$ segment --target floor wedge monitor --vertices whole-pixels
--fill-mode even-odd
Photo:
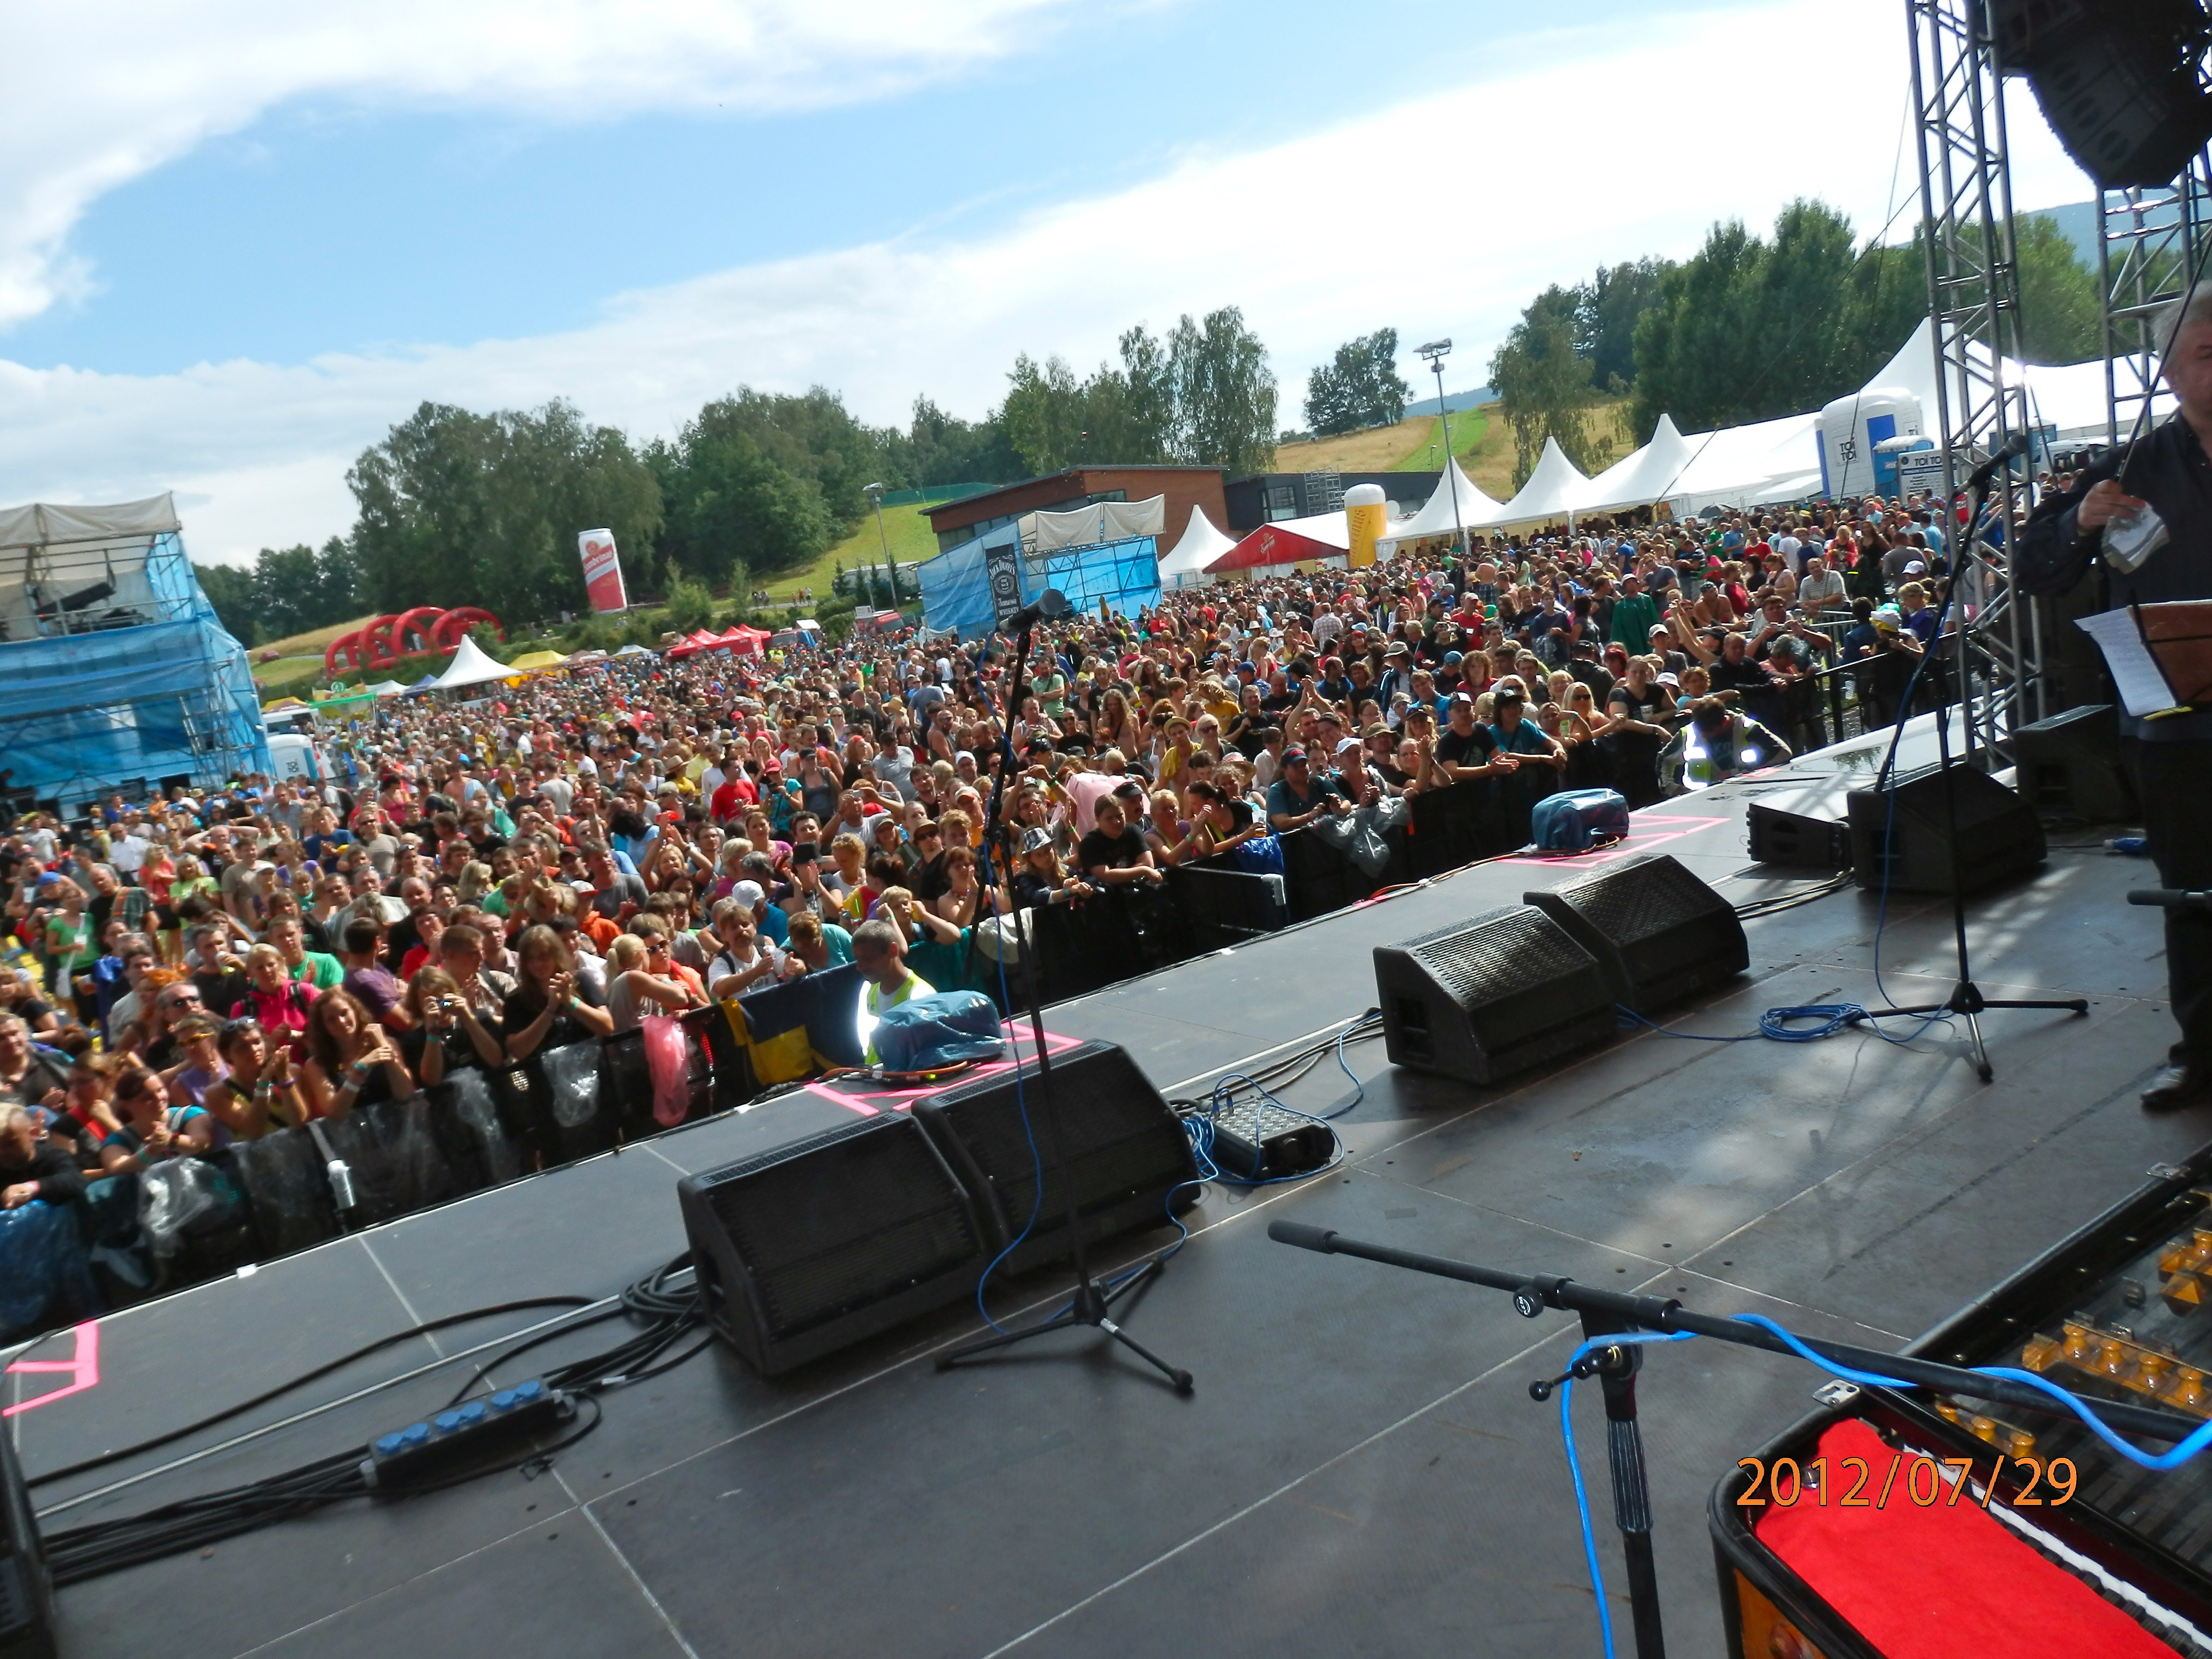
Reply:
[[[1960,763],[1910,779],[1888,790],[1855,791],[1849,799],[1854,877],[1862,888],[1895,892],[1950,893],[1954,883],[1953,820],[1946,790],[1956,787],[1957,871],[1967,892],[2026,874],[2046,858],[2046,842],[2033,803],[1972,766]]]
[[[1609,1042],[1617,1031],[1613,1000],[1599,960],[1556,921],[1531,905],[1497,909],[1462,923],[1375,950],[1376,982],[1388,1054],[1393,1064],[1486,1085],[1571,1053]]]
[[[1747,970],[1750,953],[1741,923],[1727,901],[1671,855],[1659,854],[1615,861],[1562,888],[1525,895],[1526,902],[1540,909],[1596,958],[1604,971],[1613,1000],[1644,1014],[1721,984]]]
[[[1129,1055],[1114,1043],[1085,1042],[1051,1058],[1049,1121],[1035,1063],[1014,1069],[994,1073],[917,1102],[913,1113],[972,1192],[1006,1258],[1004,1270],[1018,1272],[1070,1253],[1066,1198],[1070,1182],[1085,1243],[1141,1227],[1165,1225],[1170,1203],[1185,1209],[1198,1197],[1196,1159],[1181,1121]],[[1066,1157],[1064,1172],[1054,1161],[1053,1124]],[[1045,1176],[1041,1200],[1036,1176],[1041,1164]]]
[[[968,1192],[921,1127],[903,1115],[888,1113],[847,1123],[678,1182],[679,1203],[710,1323],[757,1370],[775,1375],[972,1293],[989,1258],[986,1231]]]

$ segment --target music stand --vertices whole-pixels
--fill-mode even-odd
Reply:
[[[1085,1325],[1101,1331],[1163,1374],[1181,1395],[1193,1391],[1192,1374],[1170,1364],[1133,1338],[1110,1316],[1113,1305],[1136,1292],[1164,1269],[1163,1259],[1156,1255],[1109,1291],[1092,1274],[1085,1248],[1073,1176],[1067,1161],[1039,994],[1036,942],[1044,930],[1024,931],[1018,909],[1012,914],[1021,965],[1020,979],[1036,1059],[1035,1085],[1042,1133],[1037,1174],[1040,1206],[1049,1170],[1059,1170],[1077,1284],[1067,1308],[1036,1325],[994,1332],[939,1354],[934,1365],[941,1372],[968,1358],[1065,1329]],[[987,811],[981,878],[996,917],[998,882],[991,863],[1004,802],[1015,763],[1011,734],[1015,700],[1002,689],[999,777]],[[1068,603],[1057,590],[1048,589],[1013,618],[1018,637],[1012,671],[1017,682],[1026,671],[1033,627],[1037,620],[1055,620],[1069,613]],[[1017,1054],[1014,1076],[1019,1088],[1020,1062]]]
[[[1955,683],[1951,697],[1939,700],[1936,722],[1950,875],[1958,978],[1949,995],[1941,1003],[1890,1006],[1878,1012],[1882,1017],[1956,1015],[1965,1019],[1973,1048],[1977,1073],[1984,1083],[1993,1081],[1993,1069],[1978,1016],[1987,1010],[2062,1011],[2087,1015],[2087,1000],[1989,1000],[1983,994],[1972,975],[1954,763],[1948,736],[1953,702],[1966,715],[1971,747],[1966,629],[1963,623],[1952,635]],[[1940,649],[1945,623],[1957,594],[1960,575],[1973,556],[1969,544],[1979,529],[1994,472],[2010,458],[2002,451],[1972,475],[1971,510],[1937,614],[1936,640]],[[1897,715],[1897,732],[1876,782],[1892,792],[1898,787],[1893,766],[1911,702],[1910,683]],[[1889,856],[1886,836],[1881,856]],[[1893,820],[1894,799],[1888,809]]]

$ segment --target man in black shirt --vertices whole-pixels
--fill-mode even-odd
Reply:
[[[1158,885],[1165,878],[1154,864],[1152,853],[1142,836],[1132,829],[1120,799],[1115,794],[1101,798],[1096,807],[1097,827],[1079,842],[1077,861],[1085,878],[1095,884],[1111,887],[1137,884]]]
[[[2065,494],[2045,499],[2018,537],[2016,576],[2022,591],[2042,597],[2075,587],[2096,561],[2105,606],[2212,599],[2212,462],[2204,447],[2212,436],[2212,289],[2201,289],[2162,317],[2162,373],[2176,395],[2179,412],[2136,443],[2110,453],[2084,470]],[[2136,781],[2148,848],[2164,886],[2194,890],[2212,889],[2212,708],[2146,721],[2121,712],[2122,750]],[[2182,1035],[2169,1054],[2173,1067],[2142,1097],[2145,1109],[2156,1111],[2212,1105],[2212,912],[2170,908],[2165,913],[2170,999]],[[2118,568],[2101,545],[2106,526],[2136,514],[2146,501],[2165,525],[2167,539],[2130,572]]]

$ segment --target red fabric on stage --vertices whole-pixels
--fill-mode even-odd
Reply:
[[[2004,1655],[2014,1659],[2171,1659],[2173,1653],[2081,1581],[2048,1560],[1981,1509],[1971,1489],[1947,1507],[1952,1487],[1944,1483],[1934,1505],[1923,1508],[1911,1499],[1907,1478],[1917,1455],[1893,1451],[1862,1420],[1846,1418],[1824,1432],[1818,1449],[1826,1459],[1830,1503],[1824,1507],[1809,1492],[1789,1509],[1769,1505],[1754,1524],[1755,1535],[1888,1659],[1954,1659],[1965,1654]],[[1843,1458],[1863,1459],[1870,1474],[1859,1493],[1869,1507],[1837,1507],[1854,1476],[1838,1476]],[[1884,1506],[1873,1507],[1893,1459],[1900,1459]],[[1978,1461],[1977,1479],[1988,1473],[1994,1449]]]

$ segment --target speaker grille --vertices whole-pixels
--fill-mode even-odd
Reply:
[[[1588,955],[1540,912],[1514,906],[1406,942],[1401,948],[1419,960],[1464,1007],[1480,1006],[1536,989],[1589,965]]]
[[[896,1119],[868,1121],[726,1170],[706,1194],[708,1208],[750,1268],[770,1333],[778,1339],[793,1335],[926,1279],[956,1268],[981,1248],[960,1193],[917,1127]]]
[[[1624,949],[1704,915],[1714,908],[1712,890],[1674,860],[1654,860],[1565,889],[1560,896],[1584,915],[1601,933]]]

